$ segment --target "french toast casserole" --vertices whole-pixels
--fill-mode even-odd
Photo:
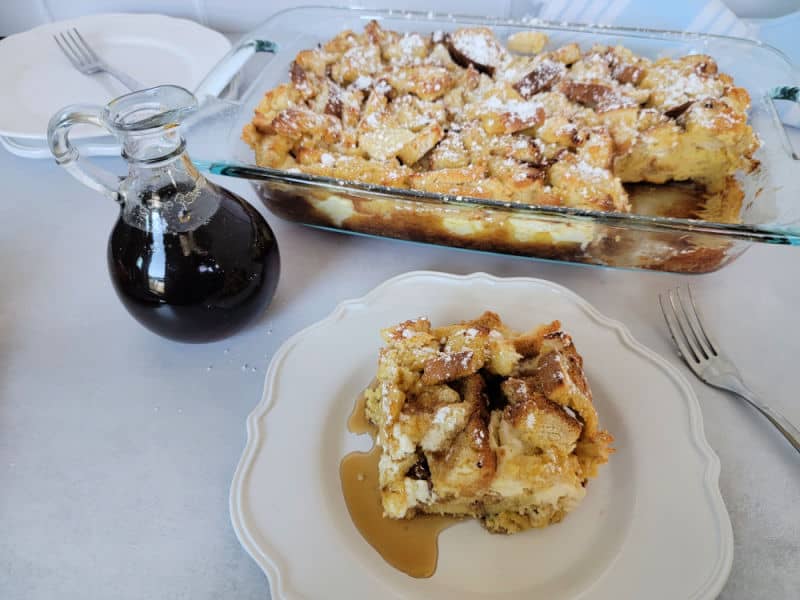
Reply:
[[[377,427],[376,442],[380,447],[379,478],[384,515],[398,520],[421,514],[439,514],[476,517],[491,532],[512,533],[558,522],[584,498],[588,479],[594,477],[611,452],[612,435],[600,428],[580,356],[557,320],[521,335],[508,328],[495,313],[486,312],[474,320],[435,328],[424,318],[404,322],[381,332],[386,345],[380,351],[376,381],[366,392],[365,415]]]
[[[664,209],[661,214],[728,223],[738,222],[744,194],[736,173],[755,170],[759,140],[748,123],[749,94],[718,69],[713,57],[700,54],[650,60],[620,46],[594,46],[583,50],[575,43],[546,50],[547,36],[537,31],[520,31],[502,43],[488,27],[467,27],[448,33],[398,33],[371,21],[361,33],[346,30],[318,48],[301,51],[290,66],[289,81],[267,92],[243,132],[259,166],[397,188],[528,205],[566,207],[622,214],[636,212],[635,190],[672,186],[701,198],[686,215]],[[586,251],[587,244],[600,242],[589,228],[543,227],[496,212],[448,210],[423,204],[401,206],[381,198],[369,201],[340,194],[311,193],[284,199],[280,211],[311,222],[383,235],[526,254],[530,246],[554,250],[535,255],[559,259],[558,245]]]

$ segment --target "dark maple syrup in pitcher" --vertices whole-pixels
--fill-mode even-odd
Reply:
[[[278,249],[273,233],[261,215],[251,206],[227,190],[205,181],[192,203],[202,207],[211,201],[219,206],[209,217],[199,216],[202,222],[178,231],[159,227],[150,210],[154,202],[166,207],[182,191],[181,187],[167,186],[152,192],[144,192],[140,200],[145,222],[136,224],[136,219],[122,213],[112,232],[108,246],[108,266],[117,294],[130,313],[147,328],[168,338],[189,342],[211,341],[230,335],[262,312],[270,302],[276,288],[280,269]],[[193,219],[192,208],[177,208],[185,213],[176,219],[187,224]],[[214,198],[202,197],[213,194]]]

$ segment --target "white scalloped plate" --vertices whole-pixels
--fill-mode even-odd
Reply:
[[[248,441],[232,483],[230,506],[233,525],[239,540],[268,576],[272,598],[406,598],[471,599],[476,598],[715,599],[730,572],[733,550],[731,525],[718,488],[719,462],[704,437],[699,405],[687,381],[665,360],[635,341],[624,326],[604,316],[572,291],[547,281],[524,278],[500,279],[481,273],[463,277],[433,272],[412,272],[390,279],[360,299],[344,302],[328,317],[291,337],[274,356],[267,374],[263,398],[247,420]],[[522,329],[559,318],[583,357],[602,425],[615,435],[617,452],[590,483],[585,501],[560,524],[511,536],[490,535],[473,521],[456,525],[441,534],[438,569],[431,579],[413,579],[391,567],[364,541],[351,522],[339,488],[338,469],[340,458],[354,449],[367,450],[371,440],[346,432],[346,421],[357,395],[373,378],[382,327],[425,314],[436,325],[474,317],[486,309],[496,310],[513,328]]]

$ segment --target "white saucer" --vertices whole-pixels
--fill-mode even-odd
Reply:
[[[138,80],[147,87],[163,84],[175,84],[192,90],[230,48],[230,41],[219,33],[187,20],[152,14],[108,14],[88,16],[44,25],[22,33],[13,35],[0,42],[0,81],[4,81],[4,93],[0,95],[0,136],[13,139],[5,147],[29,146],[21,140],[36,140],[45,146],[47,124],[51,116],[62,107],[74,103],[105,105],[109,100],[130,91],[106,74],[87,76],[79,73],[62,53],[53,39],[53,34],[75,28],[104,60]],[[102,136],[103,132],[93,127],[75,127],[70,134],[72,139]],[[31,152],[37,152],[37,144],[33,144]]]

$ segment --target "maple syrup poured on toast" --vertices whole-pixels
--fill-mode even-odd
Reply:
[[[378,478],[378,466],[381,450],[375,439],[377,428],[368,421],[365,414],[366,396],[361,393],[348,420],[348,430],[355,434],[369,433],[373,439],[373,448],[368,452],[352,452],[344,457],[340,464],[340,480],[345,501],[353,523],[364,538],[390,565],[415,578],[427,578],[435,573],[438,556],[438,537],[441,531],[459,522],[458,518],[445,516],[425,515],[411,519],[397,520],[384,517]]]

